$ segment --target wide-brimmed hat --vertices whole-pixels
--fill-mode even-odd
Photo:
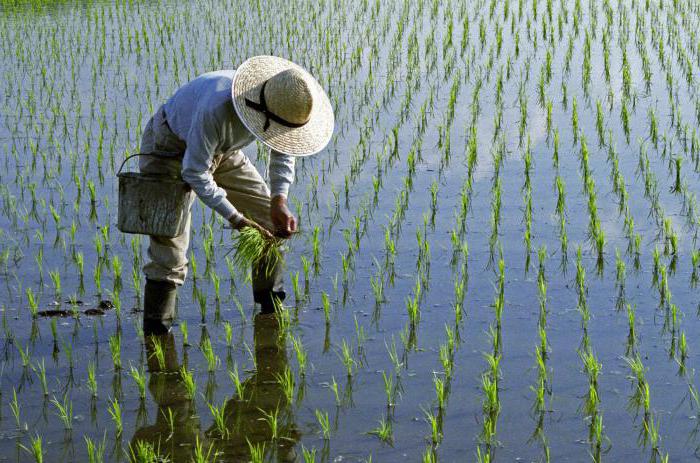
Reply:
[[[334,125],[334,114],[329,98],[315,78],[299,65],[285,59],[273,56],[255,56],[242,63],[235,72],[232,85],[232,99],[235,110],[244,125],[260,141],[272,149],[281,153],[296,156],[305,156],[317,153],[325,147],[332,136]]]

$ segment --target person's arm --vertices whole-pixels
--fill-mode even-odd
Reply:
[[[270,157],[270,164],[269,168],[271,197],[273,198],[281,195],[287,198],[289,189],[295,178],[295,157],[287,155],[271,150]]]
[[[271,198],[271,218],[276,229],[275,231],[278,236],[287,238],[297,230],[297,220],[287,207],[287,200],[289,188],[295,178],[294,174],[295,158],[272,150],[270,154],[270,165],[269,169]]]
[[[186,150],[183,158],[182,169],[182,178],[205,204],[217,212],[236,228],[244,218],[228,200],[225,190],[215,183],[211,170],[212,160],[220,141],[220,127],[216,115],[211,111],[205,108],[199,110],[194,116],[192,125],[186,139]]]

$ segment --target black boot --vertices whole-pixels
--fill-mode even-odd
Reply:
[[[271,269],[266,261],[262,261],[252,269],[252,281],[254,301],[261,305],[261,312],[265,314],[274,312],[279,309],[286,296],[284,289],[284,263],[283,259],[279,259]]]
[[[177,290],[177,286],[171,282],[146,279],[144,295],[144,306],[143,325],[144,335],[157,335],[169,332],[175,315],[175,309]]]

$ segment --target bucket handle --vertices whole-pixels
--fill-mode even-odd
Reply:
[[[156,154],[150,153],[136,153],[126,157],[121,164],[118,170],[117,175],[118,176],[120,175],[124,166],[127,161],[135,157],[142,156],[152,156],[164,158],[174,158],[171,156],[164,156]]]

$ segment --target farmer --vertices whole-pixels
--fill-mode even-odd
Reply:
[[[159,108],[147,124],[142,137],[141,152],[159,155],[140,157],[140,171],[145,173],[181,175],[204,204],[216,211],[235,229],[254,227],[266,235],[287,238],[296,231],[297,220],[287,207],[287,192],[294,179],[294,156],[307,156],[318,152],[326,146],[333,132],[334,118],[330,101],[318,82],[303,68],[287,60],[272,56],[257,56],[247,60],[236,70],[225,70],[206,73],[183,86]],[[156,334],[168,332],[175,314],[176,291],[186,278],[191,215],[188,211],[184,233],[174,238],[150,237],[148,261],[144,267],[146,282],[144,296],[144,334]],[[252,272],[252,284],[255,302],[260,304],[262,313],[273,313],[277,303],[285,298],[281,261],[269,272],[263,271],[267,263],[261,262]],[[271,149],[269,167],[270,189],[241,149],[257,139]]]

